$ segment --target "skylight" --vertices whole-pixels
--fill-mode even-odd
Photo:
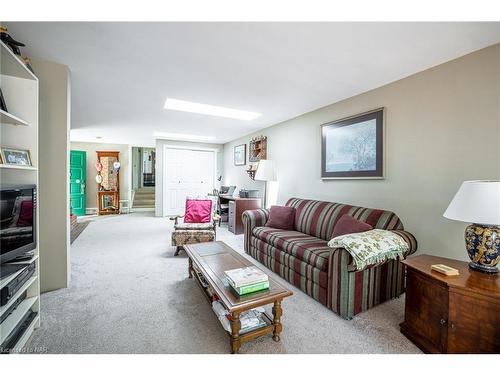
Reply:
[[[215,136],[203,136],[199,135],[183,134],[175,133],[159,132],[155,132],[154,131],[153,136],[157,138],[174,139],[189,140],[193,140],[204,141],[215,140]]]
[[[257,118],[262,115],[259,113],[234,109],[229,108],[198,103],[180,100],[171,98],[167,98],[164,107],[165,109],[181,111],[202,114],[221,117],[243,120],[250,121]]]

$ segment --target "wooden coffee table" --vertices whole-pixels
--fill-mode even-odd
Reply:
[[[211,304],[214,294],[232,316],[230,338],[231,352],[235,354],[239,351],[241,344],[266,334],[273,333],[273,341],[279,341],[282,328],[280,320],[282,313],[281,303],[284,298],[294,294],[287,289],[271,276],[269,276],[269,289],[264,291],[252,293],[241,297],[234,293],[227,282],[224,271],[232,269],[246,267],[255,265],[223,242],[218,241],[205,243],[184,245],[185,250],[189,258],[189,279],[194,277]],[[242,312],[272,303],[273,318],[264,312],[264,319],[267,325],[240,335],[241,324],[239,319]]]

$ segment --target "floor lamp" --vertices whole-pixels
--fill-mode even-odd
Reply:
[[[274,163],[272,160],[260,160],[255,175],[255,180],[260,181],[265,181],[264,194],[263,201],[264,199],[264,208],[267,208],[267,185],[269,181],[274,181],[276,180],[275,176]]]

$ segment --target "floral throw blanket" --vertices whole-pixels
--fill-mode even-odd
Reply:
[[[360,270],[372,265],[375,265],[391,259],[403,258],[404,255],[409,249],[407,242],[400,236],[390,231],[378,229],[374,229],[369,231],[344,235],[333,238],[328,242],[328,246],[332,248],[344,248],[350,253],[354,260],[357,269]]]

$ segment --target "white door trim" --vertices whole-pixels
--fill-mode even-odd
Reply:
[[[217,148],[212,148],[184,146],[170,145],[166,144],[168,145],[164,145],[163,156],[163,166],[162,174],[163,172],[162,180],[162,216],[165,218],[167,210],[167,188],[166,177],[167,161],[166,163],[167,155],[167,149],[178,149],[198,151],[205,151],[213,153],[214,163],[213,186],[216,186],[218,166],[217,159],[217,155],[219,151]]]

